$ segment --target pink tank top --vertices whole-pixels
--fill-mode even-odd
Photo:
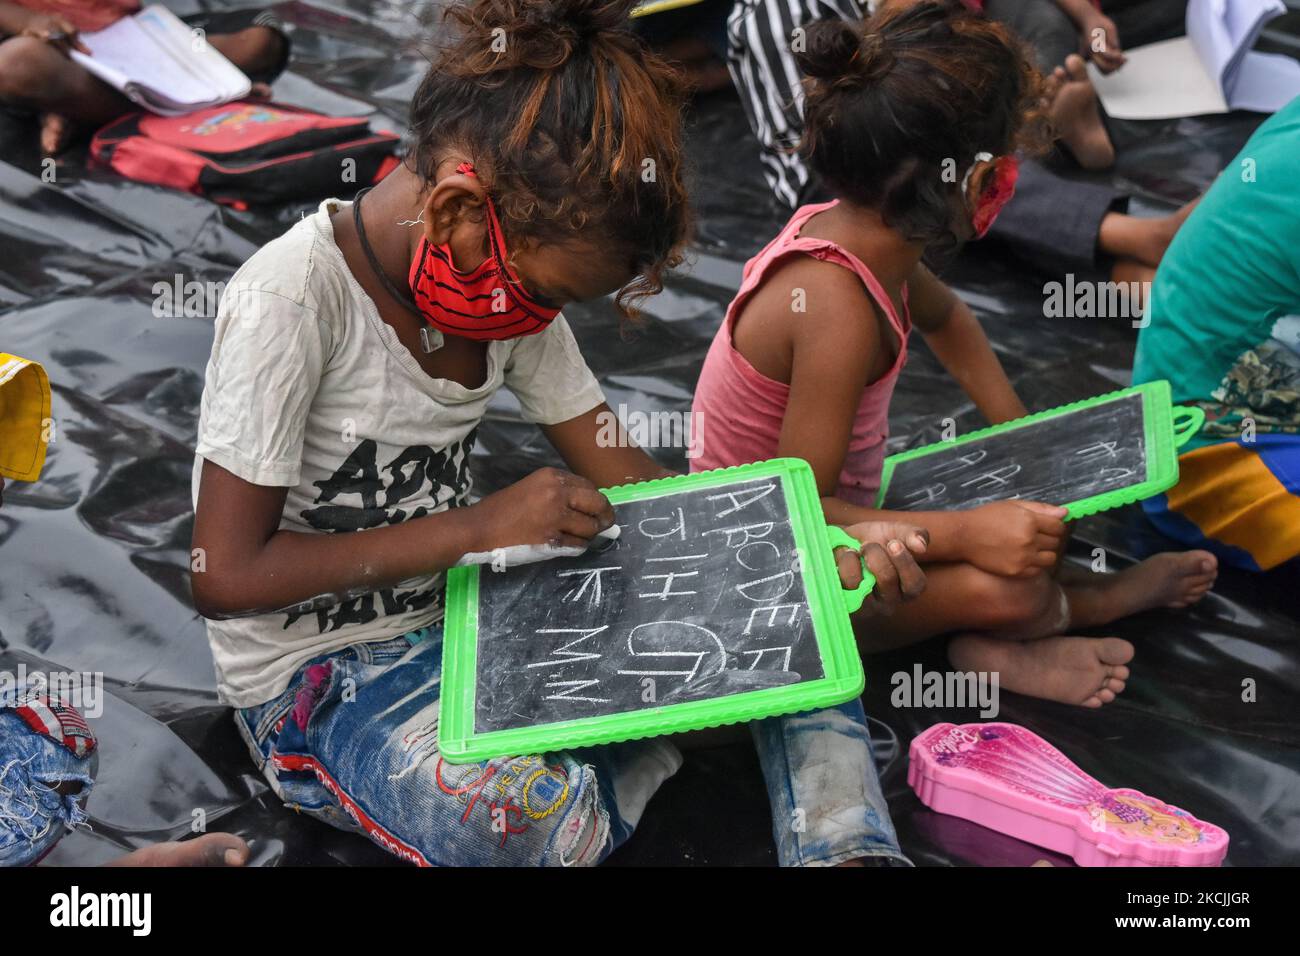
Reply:
[[[900,319],[887,293],[864,263],[834,241],[800,237],[801,228],[811,217],[834,206],[833,202],[800,207],[779,235],[745,266],[741,287],[733,301],[705,359],[693,401],[694,421],[698,426],[692,472],[774,458],[790,392],[789,386],[759,373],[733,346],[734,319],[774,265],[790,254],[804,254],[854,271],[899,338],[899,351],[890,369],[864,389],[856,414],[836,496],[859,506],[874,507],[888,435],[888,409],[897,378],[906,360],[910,317],[907,312],[907,290],[903,290],[904,315]]]

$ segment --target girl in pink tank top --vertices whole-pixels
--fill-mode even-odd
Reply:
[[[777,265],[795,255],[807,255],[835,267],[844,268],[857,277],[873,303],[883,313],[899,344],[888,371],[864,387],[854,417],[835,496],[857,505],[872,507],[878,487],[888,432],[888,410],[895,383],[906,360],[911,323],[906,310],[906,286],[901,292],[905,310],[900,318],[890,298],[867,266],[856,256],[832,240],[801,236],[803,225],[838,202],[801,207],[776,238],[746,265],[740,288],[706,357],[693,404],[698,421],[707,422],[697,458],[692,463],[693,471],[775,458],[790,392],[790,383],[771,379],[757,370],[733,344],[733,325],[749,299]]]
[[[985,231],[1014,190],[1017,151],[1049,140],[1039,117],[1044,87],[1023,48],[1002,26],[950,4],[922,3],[905,10],[890,8],[861,25],[827,20],[811,25],[797,60],[805,75],[803,156],[837,201],[803,207],[745,269],[742,284],[708,352],[694,398],[696,470],[785,456],[807,459],[817,479],[828,521],[845,526],[864,543],[862,555],[883,588],[909,599],[894,614],[855,621],[864,651],[875,651],[959,631],[947,646],[951,663],[960,670],[998,674],[1001,688],[1091,707],[1103,706],[1124,689],[1134,648],[1120,639],[1065,636],[1068,628],[1096,627],[1148,607],[1188,605],[1206,593],[1214,578],[1214,559],[1205,552],[1160,555],[1118,574],[1058,575],[1066,509],[1049,504],[1006,499],[963,511],[880,511],[874,507],[888,435],[888,406],[907,356],[912,325],[991,424],[1027,414],[971,310],[927,270],[922,259],[946,257]]]

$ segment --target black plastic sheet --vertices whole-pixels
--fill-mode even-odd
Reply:
[[[392,862],[362,837],[339,832],[285,809],[256,772],[226,710],[218,706],[203,624],[189,602],[190,468],[212,319],[156,316],[155,283],[221,283],[249,255],[315,204],[241,212],[85,168],[83,151],[42,166],[32,125],[4,116],[0,137],[0,347],[44,363],[53,384],[56,435],[40,482],[10,486],[0,518],[0,669],[103,671],[109,696],[96,728],[101,741],[101,769],[89,806],[93,829],[69,835],[49,858],[54,863],[97,863],[147,843],[186,836],[201,810],[203,825],[244,835],[262,864],[348,864]],[[1300,862],[1300,652],[1299,571],[1293,566],[1259,577],[1225,570],[1210,597],[1188,612],[1150,612],[1107,629],[1138,645],[1133,678],[1118,702],[1092,712],[1004,694],[1000,716],[1041,733],[1102,783],[1144,790],[1228,829],[1230,865]],[[608,302],[566,310],[612,406],[687,411],[700,364],[748,259],[785,220],[768,197],[737,100],[727,92],[695,102],[689,142],[700,228],[691,266],[649,305],[640,325],[622,330]],[[295,48],[290,70],[274,87],[277,100],[335,113],[370,114],[376,126],[402,131],[405,106],[425,66],[416,39],[436,26],[437,3],[358,3],[280,3]],[[1029,408],[1046,408],[1127,384],[1136,333],[1127,322],[1042,318],[1042,278],[991,246],[969,249],[945,276],[976,310]],[[733,743],[696,751],[651,804],[636,836],[612,858],[615,864],[774,863],[766,798],[747,733]],[[905,852],[918,864],[1024,865],[1051,854],[922,807],[906,785],[906,747],[913,735],[938,720],[976,720],[973,713],[892,708],[888,675],[921,662],[930,670],[944,666],[940,641],[868,660],[867,710],[877,721],[884,782]],[[1236,116],[1116,126],[1121,159],[1112,179],[1138,196],[1134,208],[1154,215],[1200,193],[1262,118]],[[935,440],[946,416],[964,430],[980,424],[970,404],[916,339],[891,415],[895,449]],[[482,428],[473,463],[477,491],[485,494],[556,458],[504,392]],[[1133,508],[1082,521],[1070,553],[1083,562],[1101,545],[1117,564],[1167,546]],[[1256,702],[1242,702],[1245,679],[1257,682]]]

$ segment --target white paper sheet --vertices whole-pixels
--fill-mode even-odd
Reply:
[[[1089,63],[1089,73],[1102,105],[1110,116],[1121,119],[1164,119],[1248,109],[1272,113],[1300,93],[1300,63],[1286,56],[1250,52],[1265,24],[1286,10],[1281,0],[1189,0],[1186,16],[1187,36],[1126,51],[1128,62],[1117,72],[1105,77]]]
[[[1211,76],[1188,38],[1182,37],[1126,51],[1127,63],[1116,72],[1105,76],[1089,62],[1088,71],[1103,107],[1111,118],[1137,120],[1158,119],[1227,112],[1229,107],[1216,78]]]

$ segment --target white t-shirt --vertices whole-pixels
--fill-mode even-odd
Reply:
[[[563,315],[540,334],[488,344],[486,382],[473,389],[425,374],[354,278],[334,240],[330,214],[350,204],[328,199],[318,210],[252,256],[228,283],[219,309],[202,402],[192,488],[196,505],[203,458],[254,484],[289,488],[279,528],[308,533],[360,532],[469,503],[468,460],[477,427],[493,394],[504,384],[517,396],[523,418],[548,425],[583,415],[604,401],[599,385],[585,363]],[[284,690],[295,671],[311,658],[357,643],[387,639],[437,622],[443,615],[443,575],[422,576],[339,603],[219,621],[207,625],[222,701],[239,708],[263,703]]]

